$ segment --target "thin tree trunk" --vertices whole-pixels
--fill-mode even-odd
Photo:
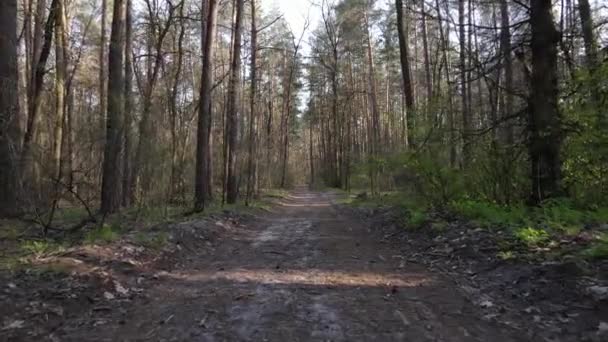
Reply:
[[[133,78],[133,53],[132,42],[133,36],[132,32],[133,28],[132,4],[132,0],[126,0],[126,18],[125,41],[125,60],[124,83],[125,87],[124,92],[125,96],[124,127],[124,154],[122,180],[122,205],[126,207],[130,206],[133,202],[135,195],[135,188],[133,182],[131,158],[132,151],[132,129],[133,113],[134,109],[132,96]]]
[[[66,79],[67,65],[66,60],[67,46],[66,24],[65,9],[63,0],[57,0],[57,7],[54,13],[55,17],[55,29],[54,33],[55,37],[55,93],[56,97],[55,106],[55,112],[53,132],[52,153],[52,175],[58,183],[61,179],[61,157],[62,153],[61,149],[63,138],[63,129],[65,117],[66,104]]]
[[[470,117],[468,101],[467,73],[466,54],[465,45],[466,47],[465,22],[465,8],[464,10],[465,0],[459,0],[458,4],[459,26],[459,37],[460,49],[459,53],[460,65],[460,79],[461,101],[462,125],[463,155],[463,166],[468,166],[469,159],[470,155],[469,150],[469,137]]]
[[[256,125],[257,117],[256,112],[257,72],[256,60],[257,52],[257,39],[256,16],[256,5],[255,0],[251,0],[251,51],[250,78],[251,82],[250,87],[250,111],[249,130],[248,177],[246,199],[246,204],[248,205],[249,201],[255,190],[254,182],[256,178],[256,171],[254,161],[256,157],[257,147],[257,136]]]
[[[102,0],[101,9],[101,27],[100,38],[99,63],[99,101],[100,123],[100,132],[105,132],[105,123],[107,111],[107,74],[106,65],[107,31],[106,24],[107,26],[107,14],[108,0]]]
[[[28,104],[29,106],[26,130],[24,135],[21,153],[21,163],[20,167],[22,172],[26,172],[29,168],[31,143],[36,133],[36,129],[37,117],[40,111],[42,90],[47,60],[49,56],[52,42],[55,23],[55,14],[58,4],[58,0],[53,0],[50,12],[45,25],[43,44],[41,48],[39,58],[35,65],[34,78],[32,85],[32,92],[31,100]]]
[[[513,65],[511,52],[512,48],[511,42],[510,23],[508,0],[500,0],[501,24],[501,31],[500,35],[501,45],[501,52],[503,64],[505,80],[504,85],[504,98],[505,104],[503,108],[503,118],[510,116],[513,112]],[[514,139],[513,124],[510,122],[504,122],[504,132],[506,144],[513,145]]]

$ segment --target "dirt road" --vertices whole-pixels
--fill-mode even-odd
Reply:
[[[192,256],[175,270],[160,275],[146,297],[129,304],[122,315],[96,327],[72,331],[78,340],[113,341],[496,341],[521,341],[514,333],[480,320],[478,308],[468,303],[450,282],[402,259],[393,247],[376,239],[365,224],[340,214],[332,205],[334,195],[303,190],[293,192],[269,213],[256,218],[251,224],[221,243],[211,257]],[[62,340],[71,340],[70,332]]]

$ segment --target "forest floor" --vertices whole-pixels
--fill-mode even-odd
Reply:
[[[372,224],[358,213],[337,204],[338,193],[297,189],[267,209],[247,214],[225,213],[159,227],[147,235],[168,234],[166,243],[124,237],[109,244],[82,246],[38,257],[28,269],[0,273],[0,341],[393,341],[602,341],[608,329],[606,309],[590,304],[591,299],[584,300],[546,282],[539,285],[550,289],[543,298],[525,295],[532,285],[525,281],[523,286],[486,288],[487,293],[480,293],[480,287],[468,272],[457,272],[452,260],[436,261],[437,250],[424,255],[418,251],[431,241],[423,238],[419,244],[382,220],[382,216]],[[547,309],[547,305],[561,305],[560,317]],[[538,301],[532,305],[522,304],[517,295]],[[509,284],[520,284],[511,279],[514,273],[503,269]],[[565,330],[550,330],[555,319]],[[479,276],[480,283],[488,279]]]

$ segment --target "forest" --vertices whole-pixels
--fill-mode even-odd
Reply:
[[[135,205],[156,206],[165,203],[202,210],[212,202],[231,203],[256,197],[261,189],[307,184],[345,189],[367,189],[372,194],[409,187],[433,203],[444,204],[458,198],[502,204],[523,203],[536,206],[553,198],[567,199],[579,207],[597,207],[607,203],[605,120],[606,56],[602,43],[606,37],[604,7],[592,8],[588,1],[477,2],[473,1],[399,1],[382,4],[359,0],[318,3],[319,23],[306,22],[302,32],[293,32],[280,13],[262,13],[253,2],[176,1],[103,2],[55,0],[3,3],[2,114],[2,210],[4,215],[34,214],[49,225],[54,211],[66,206],[86,206],[91,213],[110,214]]]
[[[296,25],[270,0],[0,0],[0,248],[5,259],[26,250],[44,254],[58,246],[80,244],[83,240],[112,240],[141,223],[153,225],[244,213],[276,206],[276,202],[295,200],[290,206],[313,210],[319,203],[302,199],[301,190],[321,201],[331,196],[331,205],[369,212],[376,218],[387,209],[403,229],[414,231],[446,231],[446,226],[476,224],[494,237],[505,234],[526,248],[500,247],[491,256],[504,260],[521,258],[575,258],[605,277],[608,243],[608,3],[588,0],[308,0],[308,13],[300,13],[302,25]],[[608,299],[608,289],[596,278],[592,285]],[[149,245],[159,242],[145,231],[136,233]],[[600,321],[600,332],[607,333],[608,323]]]

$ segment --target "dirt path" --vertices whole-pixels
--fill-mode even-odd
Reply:
[[[374,240],[367,227],[353,218],[343,216],[332,206],[333,194],[310,192],[302,189],[294,192],[271,212],[256,218],[252,224],[222,242],[211,257],[193,255],[174,270],[160,275],[146,296],[128,304],[120,315],[112,315],[107,322],[73,329],[59,340],[124,341],[496,341],[518,341],[517,335],[479,319],[478,309],[464,299],[452,284],[418,266],[406,263],[390,245]]]

